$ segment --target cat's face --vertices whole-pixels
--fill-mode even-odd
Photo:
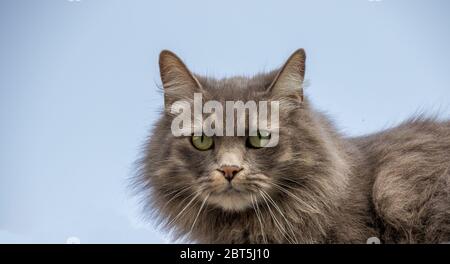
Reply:
[[[291,171],[295,170],[299,163],[292,162],[298,150],[291,142],[301,130],[297,121],[291,119],[301,110],[303,102],[302,86],[305,57],[302,49],[293,54],[281,70],[251,78],[235,78],[220,80],[209,79],[191,74],[184,64],[172,53],[166,51],[162,52],[160,59],[161,74],[165,93],[165,112],[155,128],[148,151],[147,169],[151,174],[149,180],[155,192],[170,206],[171,200],[178,200],[188,206],[190,201],[214,206],[227,211],[241,211],[252,207],[261,199],[267,199],[270,194],[277,191],[279,180]],[[226,101],[253,101],[257,103],[263,101],[279,103],[279,120],[275,126],[268,120],[268,129],[258,132],[256,136],[249,136],[249,124],[256,121],[246,112],[234,112],[234,123],[242,117],[245,121],[246,134],[239,136],[227,136],[224,128],[223,136],[189,135],[175,136],[171,129],[175,116],[169,109],[176,101],[184,100],[193,106],[194,93],[202,94],[203,103],[214,100],[220,103],[226,108]],[[277,144],[271,147],[264,147],[264,139],[275,137],[276,132]],[[202,112],[203,122],[212,114]]]

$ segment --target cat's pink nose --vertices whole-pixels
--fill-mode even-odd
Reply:
[[[222,167],[218,169],[229,182],[233,181],[232,180],[238,172],[242,170],[242,168],[235,166],[222,166]]]

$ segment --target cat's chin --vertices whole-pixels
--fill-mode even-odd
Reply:
[[[235,192],[237,193],[224,193],[213,195],[210,196],[208,200],[209,203],[214,205],[220,208],[225,211],[235,212],[244,211],[251,207],[251,198],[249,194],[241,193]]]

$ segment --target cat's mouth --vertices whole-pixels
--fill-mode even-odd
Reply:
[[[222,175],[214,174],[213,175],[204,187],[205,195],[204,197],[208,196],[207,203],[208,203],[227,211],[241,211],[252,208],[252,203],[255,202],[261,191],[267,190],[267,188],[271,186],[267,183],[267,176],[260,174],[238,174],[233,180],[227,181],[225,179]]]
[[[228,194],[239,193],[243,191],[241,190],[240,190],[233,185],[234,184],[229,183],[225,188],[226,189],[221,192],[224,193],[230,193]]]
[[[211,196],[219,196],[236,195],[244,195],[246,191],[235,186],[234,186],[230,183],[223,187],[219,190],[215,190],[210,193]]]
[[[217,190],[212,194],[221,195],[244,195],[249,193],[249,190],[243,186],[242,186],[238,184],[234,184],[230,182],[231,183],[228,183],[219,190]]]
[[[224,210],[229,211],[242,211],[251,207],[252,203],[251,195],[252,196],[250,191],[246,189],[239,186],[234,185],[230,183],[222,189],[211,192],[209,197],[208,202]]]

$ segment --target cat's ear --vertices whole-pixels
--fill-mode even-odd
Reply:
[[[194,97],[194,93],[200,93],[202,89],[200,83],[195,77],[189,70],[180,58],[172,52],[167,50],[163,50],[160,54],[159,58],[159,62],[160,72],[162,83],[164,90],[164,94],[165,108],[168,109],[175,101],[180,100],[190,100]]]
[[[277,98],[287,97],[294,98],[301,102],[303,101],[303,84],[305,72],[305,65],[306,55],[304,49],[299,49],[292,54],[281,68],[268,90],[271,94],[273,96]]]

